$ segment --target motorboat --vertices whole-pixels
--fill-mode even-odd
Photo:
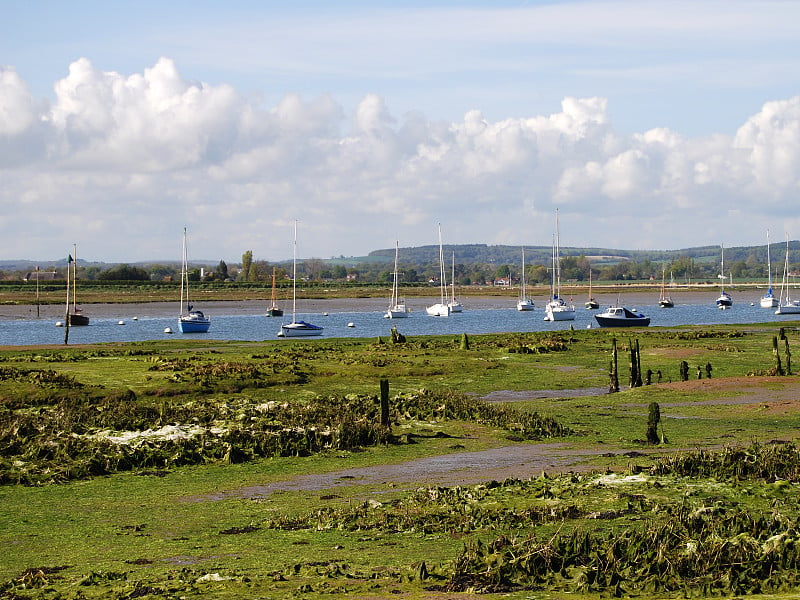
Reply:
[[[621,306],[612,306],[607,308],[601,313],[595,314],[595,319],[600,327],[645,327],[650,325],[650,319],[640,312]]]

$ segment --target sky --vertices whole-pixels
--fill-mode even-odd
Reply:
[[[284,260],[292,256],[295,221],[298,257],[362,256],[376,249],[437,244],[440,223],[444,244],[551,245],[558,211],[561,246],[667,250],[709,245],[755,245],[800,235],[800,1],[774,0],[415,1],[141,1],[87,0],[81,2],[0,0],[0,259],[63,259],[77,245],[79,259],[108,262],[179,261],[184,226],[191,259],[237,263],[248,249],[256,260]]]

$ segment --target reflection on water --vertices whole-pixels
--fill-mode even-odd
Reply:
[[[578,307],[575,322],[545,322],[541,308],[528,312],[520,312],[510,303],[509,308],[471,309],[467,303],[464,312],[445,318],[427,316],[423,310],[414,311],[408,319],[392,320],[384,318],[385,309],[371,312],[336,312],[298,315],[298,317],[324,327],[323,338],[389,337],[393,325],[405,336],[422,335],[452,335],[506,332],[522,332],[596,328],[595,312]],[[140,317],[135,320],[130,316],[131,305],[119,305],[120,315],[104,318],[93,318],[89,327],[72,327],[69,334],[69,344],[134,341],[180,338],[255,341],[275,339],[282,323],[291,317],[278,318],[255,315],[211,314],[212,329],[206,334],[179,334],[175,317]],[[651,317],[651,327],[666,326],[728,324],[763,322],[779,324],[790,322],[791,316],[776,316],[773,310],[763,309],[757,305],[739,304],[728,310],[720,310],[711,303],[697,304],[678,304],[675,308],[663,309],[654,304],[635,307]],[[64,344],[64,329],[56,326],[53,318],[0,320],[0,345]],[[165,328],[169,328],[177,333],[165,334]]]

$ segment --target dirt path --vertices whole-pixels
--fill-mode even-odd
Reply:
[[[260,499],[278,491],[313,491],[334,490],[339,486],[383,484],[394,487],[408,485],[427,485],[440,486],[467,485],[513,478],[523,479],[537,476],[543,473],[578,472],[591,470],[588,459],[602,455],[620,454],[625,455],[660,454],[686,450],[682,448],[650,449],[641,452],[603,447],[580,449],[569,448],[566,443],[552,442],[548,443],[515,444],[507,447],[475,452],[463,452],[431,457],[401,463],[337,470],[330,473],[302,475],[267,484],[240,488],[188,499],[197,501],[233,498]],[[697,380],[660,384],[681,392],[700,390],[718,394],[714,399],[695,402],[676,402],[671,405],[690,405],[763,404],[775,410],[786,410],[787,405],[800,412],[800,378],[752,377],[734,378]],[[520,392],[499,391],[488,395],[486,400],[512,402],[530,398],[596,395],[602,391],[598,388],[588,390],[563,390],[551,391],[535,390]]]

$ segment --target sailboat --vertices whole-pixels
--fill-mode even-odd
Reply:
[[[779,300],[774,296],[772,285],[772,274],[770,258],[769,230],[767,230],[767,256],[768,278],[768,289],[764,295],[760,298],[760,306],[763,308],[774,308],[779,306]]]
[[[584,308],[592,310],[599,309],[599,304],[594,298],[592,292],[592,271],[590,268],[589,273],[589,296]]]
[[[272,275],[272,285],[271,300],[271,304],[270,308],[266,311],[266,316],[272,317],[276,317],[283,316],[284,312],[282,308],[278,307],[276,300],[276,270],[273,266]]]
[[[662,280],[660,296],[658,304],[660,308],[670,308],[674,307],[674,303],[669,295],[666,294],[665,283],[665,268],[662,268]]]
[[[297,278],[296,265],[297,229],[297,221],[295,221],[294,230],[293,261],[293,275],[292,322],[288,324],[282,324],[277,337],[304,337],[321,335],[324,328],[301,320],[299,322],[296,317],[296,282]]]
[[[463,307],[456,297],[455,292],[455,259],[453,251],[452,260],[451,289],[451,294],[448,303],[449,308],[451,313],[459,313],[463,311]]]
[[[434,316],[446,317],[450,315],[451,311],[447,294],[446,279],[444,265],[443,251],[441,231],[441,226],[439,223],[439,255],[440,277],[440,302],[426,308],[427,315]]]
[[[517,303],[517,311],[529,311],[534,310],[534,303],[527,294],[526,288],[525,271],[526,267],[525,262],[524,245],[522,248],[522,263],[520,296]]]
[[[726,309],[731,307],[733,303],[731,296],[724,289],[724,282],[725,278],[724,269],[724,246],[721,246],[721,272],[718,276],[722,282],[722,286],[720,294],[716,300],[716,305],[721,309]]]
[[[88,326],[90,322],[89,317],[83,314],[80,308],[77,307],[76,296],[76,283],[77,247],[73,244],[73,256],[69,256],[69,261],[67,267],[67,321],[69,326]],[[69,273],[72,268],[72,306],[70,310],[70,298],[69,294],[70,278]]]
[[[203,312],[199,310],[195,310],[189,299],[188,270],[188,258],[186,240],[187,234],[186,227],[184,227],[183,236],[181,278],[181,289],[180,310],[178,322],[181,333],[204,333],[209,330],[211,322],[209,317],[205,316]]]
[[[396,249],[394,265],[392,294],[391,296],[390,305],[385,315],[385,318],[405,318],[409,316],[410,310],[405,304],[405,300],[399,297],[399,276],[398,267],[399,241],[396,241]]]
[[[777,310],[775,312],[776,315],[789,314],[800,314],[800,300],[793,300],[790,298],[789,275],[789,242],[787,233],[786,240],[786,250],[784,270],[780,294],[780,299]]]
[[[574,320],[576,315],[574,306],[571,301],[568,303],[561,297],[560,292],[561,275],[560,268],[560,236],[558,214],[558,210],[556,210],[556,235],[554,239],[553,247],[551,277],[551,296],[545,308],[545,321],[559,321]]]

